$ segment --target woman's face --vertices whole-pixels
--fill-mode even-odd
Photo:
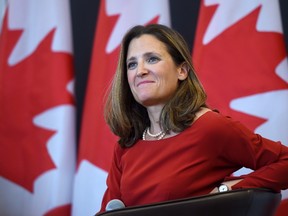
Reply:
[[[138,38],[134,38],[129,44],[126,62],[128,82],[133,95],[136,101],[144,106],[163,105],[173,96],[178,86],[178,80],[184,80],[187,76],[187,72],[183,66],[184,65],[176,66],[172,58],[168,52],[164,44],[152,35],[144,34]]]

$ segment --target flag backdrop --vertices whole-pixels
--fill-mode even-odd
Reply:
[[[103,118],[104,95],[116,70],[118,54],[122,37],[128,29],[137,24],[160,23],[170,25],[169,18],[168,0],[160,0],[156,1],[152,0],[141,1],[127,0],[120,1],[116,0],[101,0],[97,26],[93,49],[92,62],[90,70],[88,86],[87,86],[82,125],[81,126],[80,147],[79,158],[75,183],[73,205],[73,215],[77,216],[84,215],[93,215],[99,210],[103,194],[106,188],[106,182],[107,172],[109,169],[112,157],[113,147],[117,140],[111,133]]]
[[[79,146],[77,169],[75,173],[75,138],[74,127],[75,109],[73,97],[73,81],[71,35],[69,0],[42,0],[11,1],[0,0],[0,159],[0,215],[61,216],[69,215],[78,216],[95,214],[99,210],[102,197],[106,187],[105,183],[112,155],[113,147],[117,139],[111,133],[103,118],[104,95],[116,68],[120,42],[123,35],[129,28],[136,24],[160,23],[170,26],[169,2],[173,0],[148,0],[144,1],[124,0],[100,0],[100,10],[92,12],[98,13],[89,78],[85,99]],[[201,2],[196,39],[194,44],[193,59],[200,78],[208,94],[208,101],[211,106],[241,121],[256,132],[274,140],[280,140],[288,146],[287,122],[288,98],[287,88],[288,76],[287,59],[280,21],[278,1],[247,1],[225,0],[207,0]],[[287,216],[288,208],[288,192],[283,190],[283,201],[277,216]],[[192,16],[180,4],[179,16],[187,18],[187,23]],[[171,17],[176,20],[181,17]],[[77,43],[84,44],[85,40]]]
[[[276,141],[280,140],[283,144],[288,145],[288,70],[287,57],[282,30],[280,12],[279,2],[262,0],[254,1],[208,0],[203,0],[201,4],[196,36],[193,53],[193,58],[196,69],[203,84],[208,94],[208,103],[214,108],[239,120],[257,133]],[[283,216],[287,215],[288,209],[287,201],[288,195],[288,191],[283,191],[283,202],[278,214]],[[242,169],[239,173],[250,172]]]
[[[73,179],[75,171],[75,133],[74,129],[75,109],[72,93],[73,89],[73,82],[71,34],[69,0],[41,0],[11,1],[1,1],[1,24],[2,28],[0,34],[0,159],[0,215],[11,216],[18,215],[31,216],[70,215],[71,207]]]

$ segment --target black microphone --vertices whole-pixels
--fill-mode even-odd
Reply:
[[[121,200],[117,199],[113,199],[109,201],[106,206],[105,210],[108,211],[114,210],[118,209],[125,208],[125,205]]]

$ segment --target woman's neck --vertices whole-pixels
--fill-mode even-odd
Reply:
[[[160,122],[160,118],[161,112],[163,108],[163,106],[154,106],[152,107],[148,107],[147,110],[150,121],[150,132],[154,134],[159,132],[161,131]]]

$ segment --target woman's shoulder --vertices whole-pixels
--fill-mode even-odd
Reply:
[[[236,139],[247,140],[252,139],[254,138],[256,134],[250,129],[244,125],[238,120],[233,118],[233,117],[226,115],[216,110],[210,110],[203,115],[195,122],[199,121],[197,125],[197,130],[200,131],[205,134],[215,138],[215,137],[223,139],[235,140]]]
[[[195,124],[195,127],[199,127],[202,129],[206,129],[204,130],[213,132],[212,131],[216,132],[223,131],[231,131],[231,129],[236,128],[239,126],[239,121],[237,121],[230,117],[221,113],[217,110],[213,110],[206,108],[205,108],[200,110],[200,111],[196,113],[196,117],[192,125]]]
[[[227,123],[232,121],[232,118],[228,116],[221,114],[218,110],[214,110],[207,108],[201,108],[196,114],[196,118],[195,116],[194,122],[196,122],[203,119],[203,123],[209,123],[211,126],[211,123],[215,122],[215,123],[219,122],[217,123],[224,122],[222,123],[227,122]]]
[[[114,150],[114,155],[119,162],[121,161],[122,156],[126,153],[129,148],[121,147],[119,143],[117,143],[119,142],[115,143]]]

